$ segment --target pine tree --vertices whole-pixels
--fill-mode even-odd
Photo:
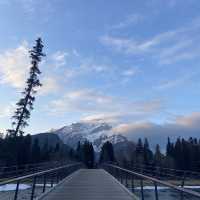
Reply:
[[[42,152],[42,160],[44,161],[48,161],[50,158],[50,149],[48,140],[47,138],[43,146],[42,150],[41,154]]]
[[[178,138],[175,144],[174,149],[174,158],[176,163],[176,167],[179,169],[184,169],[183,156],[183,150],[181,140],[182,139]]]
[[[156,146],[156,150],[154,156],[154,162],[156,166],[162,166],[163,155],[162,154],[160,150],[160,146],[157,144]]]
[[[115,161],[115,157],[112,143],[111,143],[108,141],[104,143],[102,147],[100,155],[100,159],[99,161],[100,163],[105,162],[113,162]]]
[[[145,138],[144,145],[144,163],[145,165],[149,165],[152,161],[153,157],[153,154],[151,150],[150,151],[149,143],[147,139],[148,138]]]
[[[142,165],[144,162],[144,148],[143,143],[140,137],[138,140],[138,142],[136,146],[135,154],[136,158],[136,164]]]
[[[36,89],[37,88],[41,86],[41,84],[38,77],[41,73],[40,69],[39,68],[39,64],[41,61],[41,57],[45,56],[42,51],[43,47],[42,41],[40,37],[36,40],[36,44],[35,47],[34,45],[32,50],[30,50],[31,66],[29,74],[29,77],[26,82],[26,86],[23,92],[22,93],[23,97],[17,102],[17,108],[12,118],[13,120],[12,124],[13,128],[13,129],[8,130],[8,134],[15,137],[19,135],[23,135],[23,128],[29,125],[27,121],[30,117],[30,113],[33,108],[33,102],[35,101],[35,97]]]
[[[76,156],[78,161],[81,161],[82,159],[82,155],[81,144],[79,140],[76,150]]]
[[[83,161],[88,168],[93,168],[94,162],[94,151],[93,146],[90,142],[86,141],[85,141],[82,147],[81,147],[83,155]]]
[[[39,163],[41,160],[41,150],[39,144],[39,140],[36,138],[34,141],[32,148],[32,162],[35,163]]]

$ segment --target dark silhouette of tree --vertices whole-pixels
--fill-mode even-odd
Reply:
[[[173,143],[171,143],[170,139],[168,136],[168,141],[166,147],[166,155],[169,156],[173,156],[173,152],[174,148]]]
[[[58,142],[55,147],[54,152],[59,152],[60,150],[60,144]]]
[[[80,140],[77,145],[76,152],[76,154],[77,160],[82,161],[82,151],[81,147],[82,149],[81,145]]]
[[[144,148],[143,143],[141,139],[142,138],[139,138],[136,146],[135,155],[136,159],[135,157],[136,163],[137,164],[142,165],[144,162]]]
[[[42,156],[41,154],[42,159],[41,157],[42,161],[49,161],[50,159],[51,148],[49,146],[48,139],[47,139],[44,144],[41,152]]]
[[[23,165],[31,162],[31,137],[32,136],[28,135],[24,137],[22,136],[18,137],[18,143],[17,147],[18,145],[17,157],[17,161],[18,165]]]
[[[82,149],[83,157],[83,161],[88,168],[93,168],[94,164],[94,151],[92,143],[91,143],[87,141],[85,141],[81,149]]]
[[[157,143],[155,152],[154,157],[154,163],[156,166],[160,166],[161,167],[163,163],[164,155],[161,153],[160,148],[160,147]]]
[[[32,148],[32,162],[35,163],[39,163],[41,160],[41,151],[38,139],[36,138],[34,141]]]
[[[182,139],[178,138],[175,144],[174,149],[174,158],[176,162],[176,167],[179,169],[184,169],[183,156],[182,145],[181,140]]]
[[[99,162],[101,163],[106,162],[114,162],[115,160],[114,150],[113,147],[112,143],[111,143],[108,141],[104,143],[101,149],[100,158]]]
[[[149,143],[147,139],[148,138],[145,138],[144,145],[143,154],[144,152],[144,164],[147,165],[151,164],[153,160],[153,154],[151,150],[150,151]]]
[[[22,93],[23,97],[17,102],[17,108],[12,118],[13,120],[12,124],[13,128],[13,129],[8,130],[8,134],[15,137],[19,135],[23,135],[23,128],[29,125],[27,121],[30,117],[30,113],[33,108],[33,102],[35,101],[35,97],[36,89],[37,88],[41,86],[41,84],[38,77],[41,73],[40,69],[39,68],[39,64],[41,61],[41,59],[44,55],[42,51],[43,47],[42,41],[40,37],[36,40],[36,44],[35,47],[34,45],[32,50],[30,50],[31,66],[29,74],[29,77],[26,82],[26,86],[23,92]]]

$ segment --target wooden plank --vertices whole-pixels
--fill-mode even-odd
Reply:
[[[109,174],[103,170],[101,169],[82,169],[77,172],[73,174],[70,178],[68,178],[45,195],[42,197],[38,199],[42,200],[129,200],[138,199],[132,194],[114,178]]]

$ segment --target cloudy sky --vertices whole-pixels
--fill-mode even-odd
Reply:
[[[152,127],[162,127],[162,130],[171,127],[197,127],[200,123],[200,21],[200,0],[142,0],[111,0],[107,1],[101,0],[47,0],[0,0],[0,95],[0,131],[10,128],[11,116],[24,85],[29,67],[28,51],[34,43],[35,39],[39,36],[43,38],[46,56],[40,66],[42,72],[41,79],[43,86],[38,93],[35,105],[35,109],[31,116],[30,125],[26,130],[30,133],[40,132],[82,120],[102,120],[112,122],[117,126],[115,130],[119,132],[148,129],[152,132]]]

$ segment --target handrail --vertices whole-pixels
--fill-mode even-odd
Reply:
[[[155,165],[156,166],[149,164],[136,164],[136,166],[141,167],[142,167],[142,169],[147,167],[148,168],[152,168],[156,170],[158,169],[161,170],[167,170],[171,171],[180,172],[184,174],[185,173],[196,175],[200,176],[200,172],[189,170],[183,170],[172,168],[162,167]]]
[[[180,187],[174,185],[165,181],[160,180],[146,175],[140,174],[136,172],[131,171],[120,167],[112,164],[105,164],[103,165],[108,166],[125,172],[132,175],[140,178],[149,180],[153,182],[154,183],[158,183],[160,184],[171,188],[182,193],[190,194],[191,195],[195,197],[199,197],[200,199],[200,193],[193,191]]]
[[[70,162],[62,162],[55,161],[51,162],[35,163],[34,164],[16,165],[11,166],[7,167],[0,167],[0,181],[6,178],[14,178],[28,174],[38,171],[40,171],[44,170],[49,169],[55,166],[57,167],[62,166],[66,164],[70,164]]]
[[[32,179],[32,187],[30,196],[30,200],[33,200],[35,197],[36,184],[37,180],[40,181],[39,184],[42,180],[43,187],[42,185],[42,193],[44,193],[46,189],[47,185],[47,181],[50,181],[50,187],[53,187],[54,185],[54,180],[56,177],[56,184],[57,184],[66,177],[78,169],[80,169],[82,165],[82,163],[73,163],[75,164],[70,164],[43,171],[38,172],[31,174],[11,179],[6,181],[0,182],[0,186],[2,186],[11,183],[16,183],[16,187],[13,200],[17,200],[18,198],[19,185],[20,185],[22,181],[29,179]],[[62,170],[65,169],[67,170]]]
[[[38,172],[31,174],[20,177],[14,178],[6,181],[0,182],[0,186],[5,185],[10,183],[15,182],[26,179],[31,178],[35,176],[39,176],[42,175],[56,171],[66,168],[78,165],[80,165],[80,163],[75,163],[77,164],[70,164],[55,168],[52,169],[39,172]]]

